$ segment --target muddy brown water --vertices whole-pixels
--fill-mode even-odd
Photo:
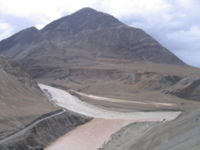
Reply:
[[[129,124],[134,122],[134,120],[130,120],[112,119],[94,119],[90,121],[90,122],[80,126],[73,130],[67,134],[61,137],[53,143],[48,146],[45,150],[96,150],[101,147],[104,143],[104,142],[108,141],[111,135],[119,130],[123,127]]]

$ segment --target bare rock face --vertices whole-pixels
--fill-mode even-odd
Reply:
[[[0,49],[1,53],[6,55],[12,58],[17,58],[20,53],[25,53],[25,52],[22,51],[25,51],[25,49],[27,54],[28,49],[30,49],[31,45],[33,45],[41,41],[42,39],[42,37],[38,30],[34,27],[30,27],[17,33],[11,37],[7,39],[2,40],[1,42]]]
[[[57,20],[49,24],[40,31],[48,38],[52,39],[57,38],[57,36],[64,38],[78,34],[84,31],[91,31],[103,29],[105,28],[116,27],[124,24],[112,16],[95,10],[90,8],[84,8],[70,15]],[[55,34],[54,35],[54,36],[51,35]]]
[[[181,98],[192,100],[195,100],[200,101],[200,80],[198,79],[193,79],[185,78],[183,79],[172,87],[170,90],[166,90],[165,92],[177,96]]]

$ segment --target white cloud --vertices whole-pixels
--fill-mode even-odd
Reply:
[[[13,29],[11,25],[7,23],[5,23],[0,21],[0,40],[1,40],[8,37],[9,36],[13,33]]]
[[[187,63],[194,66],[199,67],[200,67],[200,63],[199,59],[200,57],[200,53],[199,49],[194,50],[193,48],[193,50],[189,49],[188,50],[184,50],[176,52],[178,53],[176,54],[180,56],[179,57],[185,61]]]
[[[40,30],[41,29],[47,24],[36,24],[35,27]]]
[[[0,3],[0,12],[11,15],[20,17],[24,17],[28,19],[39,19],[42,21],[50,20],[55,19],[61,17],[61,15],[67,11],[67,12],[71,12],[82,7],[86,6],[90,5],[89,6],[93,5],[96,1],[94,0],[83,0],[85,1],[77,0],[72,0],[74,1],[68,0],[1,0]]]
[[[165,38],[170,42],[172,49],[174,46],[174,52],[181,58],[186,62],[193,65],[198,66],[200,66],[200,41],[200,27],[198,26],[193,26],[186,30],[175,31],[167,34]],[[172,42],[169,41],[174,41]]]
[[[175,32],[172,33],[168,35],[168,39],[169,38],[173,40],[178,40],[183,42],[187,42],[200,41],[200,27],[195,25],[196,26],[192,26],[187,30],[183,30]]]
[[[39,19],[44,22],[47,20],[50,20],[58,18],[62,16],[62,14],[66,13],[70,13],[84,7],[92,7],[101,10],[103,10],[114,15],[118,17],[121,17],[134,14],[142,14],[157,13],[162,11],[168,9],[169,5],[164,1],[166,0],[153,0],[149,1],[145,0],[72,0],[18,0],[1,0],[0,3],[0,12],[2,13],[20,17],[24,17],[28,19]]]
[[[168,3],[165,2],[165,0],[153,0],[149,1],[145,0],[103,0],[98,3],[100,8],[101,9],[105,10],[110,13],[118,17],[124,17],[139,14],[147,14],[151,13],[151,14],[160,12],[165,10],[169,7]]]

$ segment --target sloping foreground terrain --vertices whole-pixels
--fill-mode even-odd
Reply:
[[[88,117],[81,116],[73,113],[60,111],[58,107],[53,106],[47,99],[42,92],[33,78],[16,63],[8,59],[3,56],[0,56],[0,150],[37,150],[45,147],[51,142],[60,136],[64,134],[72,129],[77,126],[87,121],[90,121]]]
[[[105,144],[101,150],[199,150],[200,148],[200,110],[197,110],[180,118],[174,121],[162,124],[159,124],[149,130],[145,131],[142,132],[144,133],[139,133],[138,130],[147,125],[143,123],[132,124],[124,128],[120,131],[112,136],[111,140]]]
[[[37,85],[37,84],[33,78],[17,64],[10,60],[9,60],[2,56],[0,56],[0,123],[0,139],[4,138],[6,136],[24,127],[35,119],[39,116],[46,113],[53,111],[54,111],[58,108],[53,107],[47,100],[42,93]]]
[[[38,118],[33,122],[31,123],[34,125],[28,125],[25,127],[25,131],[23,133],[23,130],[18,133],[14,134],[10,137],[6,138],[1,141],[0,142],[0,149],[3,150],[42,150],[51,143],[61,136],[72,130],[76,127],[89,121],[92,119],[78,114],[67,111],[58,110],[58,111],[53,112],[43,115]]]

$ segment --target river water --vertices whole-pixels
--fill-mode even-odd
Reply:
[[[123,127],[131,123],[142,122],[151,122],[168,121],[173,120],[178,117],[182,113],[179,111],[168,111],[146,112],[124,112],[110,111],[87,103],[80,100],[76,97],[70,94],[66,91],[49,86],[41,84],[39,84],[40,88],[48,95],[50,101],[56,105],[68,110],[84,115],[95,118],[87,123],[78,127],[65,135],[61,137],[47,147],[45,150],[96,150],[101,147],[104,143],[109,140],[110,136],[114,133],[118,131]]]

